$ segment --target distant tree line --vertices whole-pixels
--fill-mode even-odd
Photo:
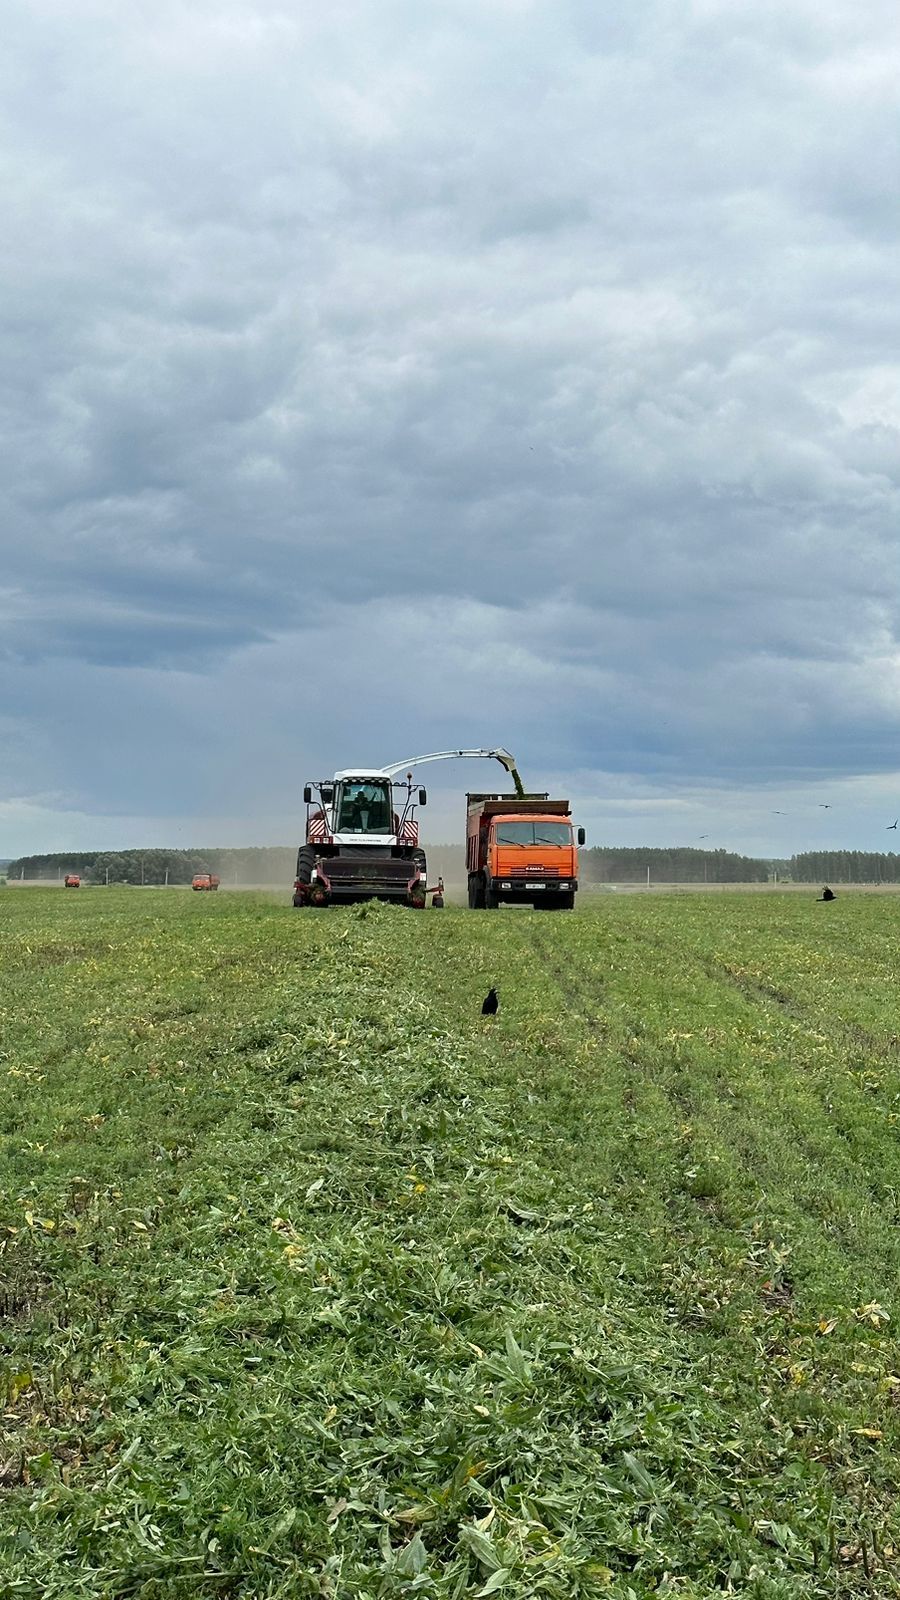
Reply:
[[[703,850],[688,846],[667,848],[597,846],[580,852],[582,881],[598,883],[646,882],[649,867],[651,883],[711,883],[764,882],[776,875],[779,881],[887,883],[900,883],[900,854],[851,851],[806,852],[778,861],[753,858],[724,850]],[[67,873],[78,873],[87,884],[188,885],[196,872],[211,872],[219,875],[223,883],[289,886],[295,876],[296,848],[275,846],[241,849],[214,848],[185,850],[154,848],[104,852],[60,852],[23,856],[8,863],[7,878],[60,881]],[[433,846],[427,849],[430,884],[442,874],[448,882],[464,882],[465,864],[462,846]]]
[[[811,851],[792,856],[790,864],[790,874],[795,881],[825,883],[831,880],[850,883],[900,883],[900,854],[876,852],[848,851]]]
[[[771,874],[769,861],[751,858],[724,850],[702,850],[685,846],[666,848],[632,847],[594,847],[581,852],[581,875],[585,882],[646,882],[648,867],[651,881],[672,883],[685,882],[733,883],[766,882]]]
[[[293,882],[297,850],[281,847],[243,849],[191,849],[185,850],[153,848],[105,852],[57,852],[22,857],[9,862],[8,879],[28,879],[59,880],[68,873],[78,874],[87,884],[125,884],[155,886],[189,884],[196,873],[209,872],[219,875],[223,883],[282,884]]]

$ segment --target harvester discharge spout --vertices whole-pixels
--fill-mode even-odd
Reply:
[[[442,760],[463,758],[496,759],[511,776],[517,797],[523,797],[525,793],[521,778],[517,769],[515,758],[510,752],[503,748],[460,749],[433,753],[422,755],[386,766],[382,770],[389,775],[429,762]]]

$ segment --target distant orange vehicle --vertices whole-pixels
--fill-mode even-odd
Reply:
[[[531,904],[537,909],[573,910],[578,883],[578,856],[569,805],[567,800],[550,800],[546,794],[525,795],[469,794],[467,837],[468,900],[471,909],[497,909],[501,903]],[[584,828],[577,829],[577,844],[585,844]]]
[[[80,876],[73,874],[66,874],[64,881],[64,888],[80,888],[81,884]]]
[[[207,891],[213,891],[218,890],[220,883],[219,877],[209,873],[199,873],[194,875],[191,886],[192,890]]]

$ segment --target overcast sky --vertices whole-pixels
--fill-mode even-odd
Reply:
[[[506,743],[530,786],[571,794],[594,843],[707,843],[780,855],[809,844],[889,848],[900,803],[900,208],[900,13],[882,0],[409,0],[7,0],[0,79],[3,227],[0,233],[0,852],[155,843],[296,843],[304,779],[448,746]],[[428,770],[430,839],[460,837],[463,789],[503,779],[500,771],[461,764]]]

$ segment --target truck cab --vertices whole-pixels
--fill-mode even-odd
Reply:
[[[467,865],[469,906],[474,909],[496,909],[502,903],[529,904],[538,909],[573,910],[578,886],[578,863],[576,837],[567,800],[550,800],[546,794],[515,796],[472,794],[468,795]],[[577,829],[577,844],[584,844],[584,829]]]

